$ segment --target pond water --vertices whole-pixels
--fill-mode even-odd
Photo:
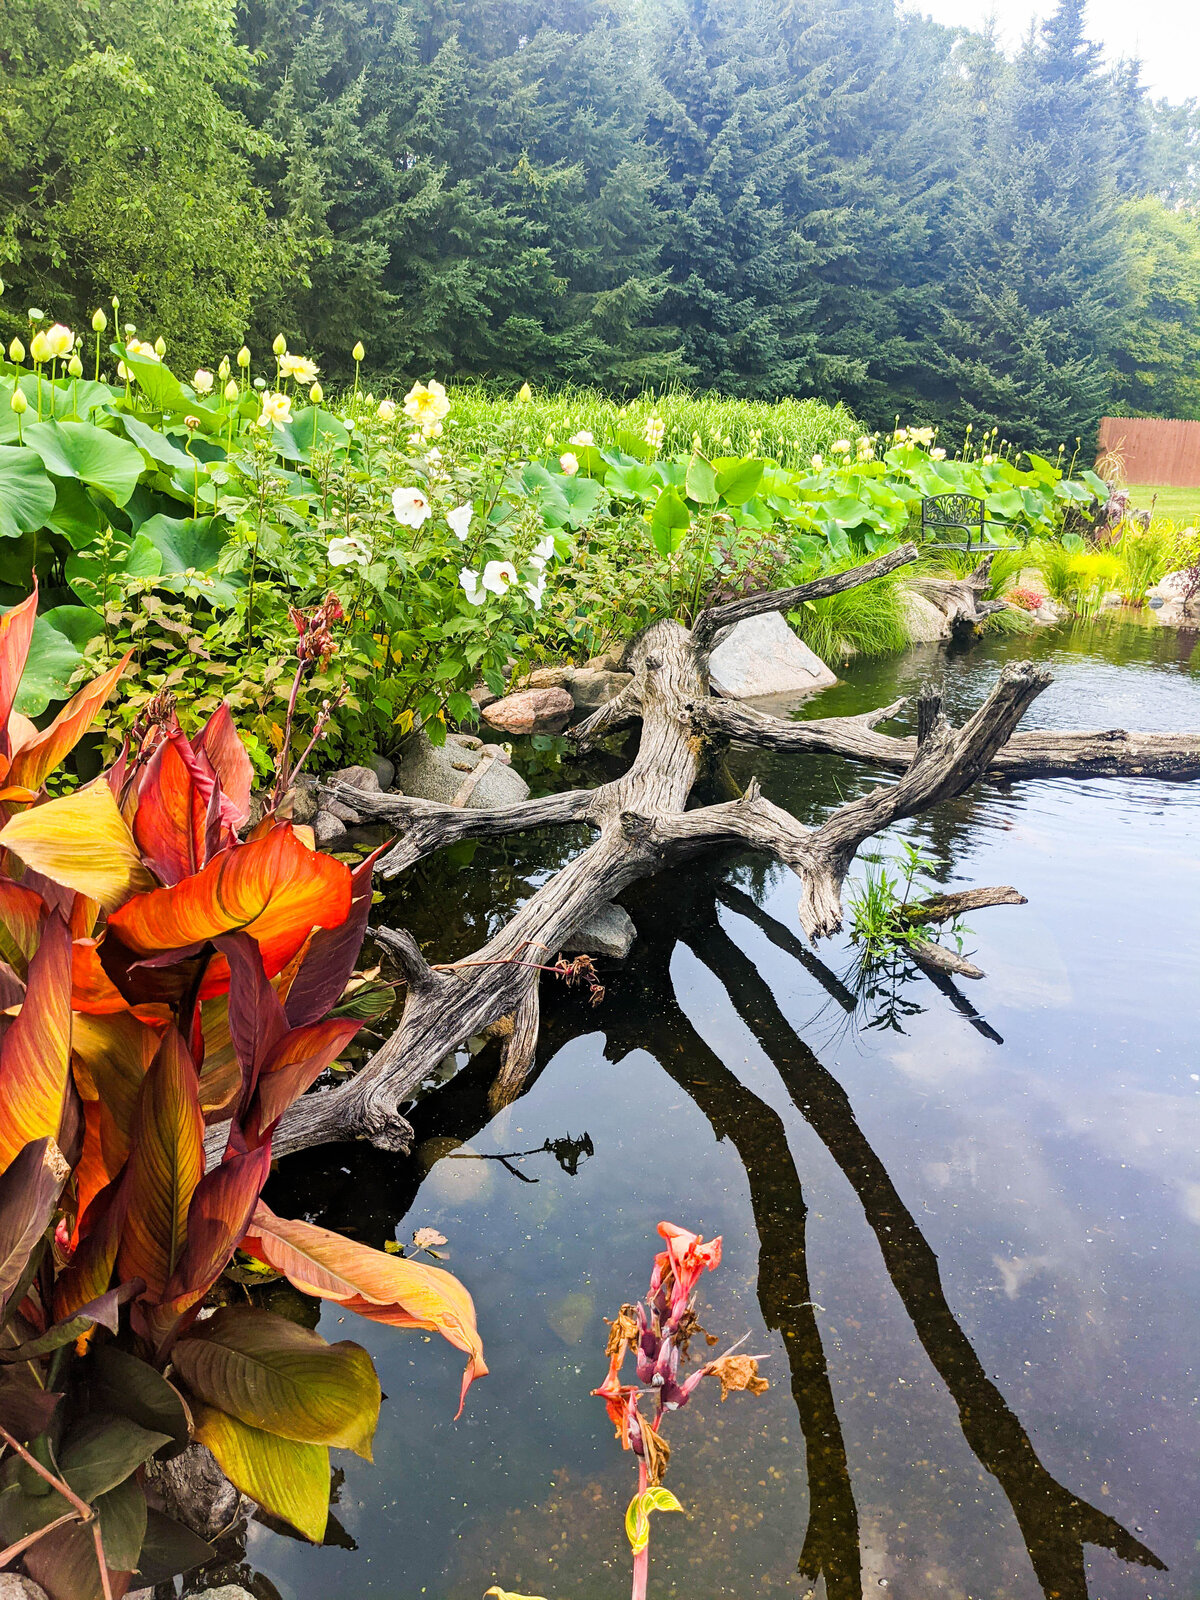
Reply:
[[[487,1111],[488,1050],[430,1089],[413,1109],[417,1154],[404,1160],[355,1146],[284,1162],[268,1196],[274,1205],[379,1245],[428,1226],[446,1235],[448,1264],[473,1291],[491,1370],[453,1423],[461,1357],[441,1342],[321,1311],[321,1332],[371,1349],[386,1393],[373,1466],[345,1454],[328,1545],[317,1550],[253,1524],[239,1576],[262,1597],[477,1599],[490,1584],[556,1600],[622,1597],[630,1580],[623,1517],[636,1477],[591,1389],[603,1378],[604,1317],[644,1292],[662,1218],[724,1239],[724,1263],[701,1281],[702,1320],[725,1344],[747,1333],[772,1388],[720,1402],[713,1384],[669,1421],[670,1484],[689,1514],[654,1519],[651,1600],[770,1594],[1085,1600],[1184,1600],[1197,1594],[1198,1335],[1200,1323],[1200,785],[1131,780],[988,785],[903,827],[955,886],[1013,883],[1029,904],[972,914],[967,944],[987,978],[939,987],[901,962],[866,976],[846,937],[811,950],[799,940],[794,879],[756,857],[727,854],[648,882],[625,898],[640,939],[598,1008],[545,982],[543,1047],[525,1094],[497,1117]],[[1002,660],[1035,654],[1056,674],[1025,726],[1200,727],[1200,675],[1189,659],[1195,638],[1108,618],[1089,626],[858,665],[799,715],[865,710],[945,674],[947,708],[957,721],[981,702]],[[477,848],[472,860],[425,863],[380,911],[446,959],[466,952],[580,843],[562,832]],[[879,777],[848,761],[739,751],[731,765],[808,822]],[[1165,1571],[1123,1558],[1152,1552]]]

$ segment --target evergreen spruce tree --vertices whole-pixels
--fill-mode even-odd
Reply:
[[[1000,425],[1009,437],[1046,448],[1092,435],[1109,393],[1109,374],[1127,292],[1111,127],[1110,87],[1097,47],[1084,36],[1084,0],[1061,0],[1037,37],[1031,36],[1014,65],[975,174],[960,189],[959,212],[947,291],[948,309],[941,340],[942,360],[956,393],[952,411],[958,421]]]

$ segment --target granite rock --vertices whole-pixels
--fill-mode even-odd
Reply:
[[[780,613],[772,612],[739,621],[721,635],[709,658],[710,682],[716,694],[735,699],[810,692],[837,683],[836,676],[796,635]]]
[[[582,953],[612,960],[625,960],[637,936],[636,928],[628,913],[620,906],[611,901],[603,904],[562,943],[563,953]]]
[[[569,720],[575,706],[569,691],[559,687],[529,688],[508,696],[486,707],[483,712],[484,720],[500,731],[516,735],[561,732]]]
[[[494,756],[495,746],[484,747],[479,741],[463,742],[471,736],[450,736],[445,746],[436,749],[423,734],[409,741],[397,773],[397,787],[405,795],[451,804],[481,760],[487,760],[487,769],[465,801],[468,808],[491,808],[511,805],[528,798],[530,791],[524,780],[508,763],[503,753]]]

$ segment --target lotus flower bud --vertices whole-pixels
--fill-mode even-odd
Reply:
[[[309,391],[309,397],[311,402],[315,405],[319,405],[323,399],[323,389],[319,382],[314,382]]]
[[[51,350],[49,342],[44,332],[38,331],[32,337],[30,351],[35,364],[41,365],[51,358]]]
[[[235,380],[231,379],[227,383],[224,390],[224,397],[228,402],[232,402],[236,401],[240,392],[238,384]]]
[[[16,364],[23,363],[26,353],[25,348],[19,338],[14,337],[10,344],[8,353],[11,361]]]
[[[164,338],[160,335],[154,342],[154,350],[160,359],[165,355],[166,349],[166,343]]]
[[[365,356],[365,348],[361,341],[358,341],[353,348],[352,353],[352,357],[356,363],[361,363]]]
[[[287,343],[284,335],[280,332],[276,337],[272,345],[272,349],[274,354],[279,357],[287,353]]]
[[[525,403],[531,402],[532,398],[532,389],[527,381],[522,384],[518,392],[517,397],[518,401]]]
[[[237,363],[240,368],[245,369],[250,365],[251,357],[251,353],[248,347],[243,345],[237,353]]]
[[[73,353],[71,357],[67,369],[70,376],[75,379],[80,378],[83,374],[83,367],[81,362],[77,353]]]
[[[230,363],[227,357],[222,357],[221,361],[218,368],[218,378],[223,383],[229,379],[231,371]]]
[[[108,320],[103,310],[98,309],[94,312],[91,322],[91,326],[94,332],[101,333],[105,331],[108,325]]]
[[[22,390],[17,386],[10,399],[10,406],[13,412],[19,416],[28,410],[28,401]]]

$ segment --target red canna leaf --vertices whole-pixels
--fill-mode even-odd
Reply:
[[[55,1319],[62,1320],[107,1291],[113,1275],[128,1207],[129,1175],[127,1170],[95,1196],[80,1221],[78,1230],[80,1241],[67,1266],[56,1279],[53,1304]]]
[[[285,1007],[288,1021],[293,1027],[317,1021],[326,1016],[341,997],[360,954],[372,901],[374,862],[389,847],[386,843],[360,862],[351,875],[351,906],[346,918],[337,928],[327,928],[313,935],[287,992]]]
[[[219,804],[216,775],[206,758],[195,757],[181,734],[164,739],[150,759],[139,786],[132,832],[145,861],[164,884],[173,885],[199,871],[209,859],[210,812]]]
[[[246,1140],[252,1145],[270,1131],[281,1116],[316,1080],[341,1053],[362,1025],[356,1020],[335,1018],[291,1030],[278,1042],[258,1078],[256,1098],[246,1125]]]
[[[197,1073],[183,1038],[175,1028],[169,1028],[141,1086],[132,1133],[132,1148],[127,1170],[128,1206],[118,1257],[118,1270],[123,1280],[138,1276],[145,1281],[147,1296],[157,1301],[180,1262],[186,1245],[188,1208],[204,1171],[203,1120],[198,1101]]]
[[[178,1316],[204,1295],[230,1261],[249,1224],[270,1171],[270,1142],[258,1149],[227,1156],[224,1161],[201,1179],[192,1197],[187,1220],[187,1246],[163,1297],[168,1309]]]
[[[70,1174],[68,1166],[53,1140],[47,1137],[27,1143],[0,1177],[0,1322],[3,1318],[9,1299],[26,1273],[29,1257],[49,1224],[62,1188]]]
[[[41,896],[28,887],[18,884],[7,878],[0,878],[0,955],[11,964],[20,975],[24,975],[29,961],[39,943],[42,919],[48,909]]]
[[[94,1101],[98,1104],[102,1159],[110,1179],[118,1173],[128,1155],[141,1085],[159,1047],[162,1032],[139,1020],[131,1011],[97,1016],[77,1013],[74,1019],[72,1043],[76,1083],[85,1102]]]
[[[0,1052],[0,1170],[5,1169],[25,1143],[45,1137],[59,1138],[68,1091],[73,1092],[70,1080],[71,1016],[71,945],[67,927],[57,911],[47,917],[38,949],[29,963],[26,997],[20,1012],[7,1031]]]
[[[89,729],[127,666],[133,654],[132,649],[111,669],[77,692],[49,726],[21,748],[14,756],[7,781],[35,790],[40,789],[45,780]]]
[[[288,1029],[283,1007],[275,990],[267,978],[258,945],[247,933],[241,932],[220,937],[216,942],[218,949],[228,962],[230,975],[227,1013],[229,1030],[241,1070],[242,1084],[239,1112],[243,1112],[250,1102],[259,1075],[270,1053]]]
[[[234,829],[240,829],[249,818],[252,781],[252,768],[248,754],[237,732],[227,703],[223,702],[213,714],[199,735],[191,741],[193,749],[206,755],[215,770],[221,788],[224,804],[222,810],[223,819]]]
[[[351,877],[345,865],[303,846],[288,823],[277,824],[260,838],[224,851],[198,873],[173,886],[134,897],[109,917],[108,931],[141,956],[178,950],[242,929],[259,945],[267,977],[278,974],[315,926],[339,927],[350,911]],[[211,965],[201,992],[203,999],[226,990],[229,980],[228,963],[219,956]]]

